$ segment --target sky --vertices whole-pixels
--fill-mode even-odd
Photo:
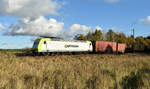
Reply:
[[[0,0],[0,49],[18,49],[28,47],[32,47],[34,41],[33,40],[37,38],[39,36],[54,36],[66,38],[72,38],[77,34],[86,34],[90,31],[94,31],[95,29],[99,29],[105,31],[103,32],[107,32],[109,29],[113,29],[116,32],[122,32],[129,36],[132,34],[132,30],[134,27],[135,31],[135,35],[138,36],[146,36],[150,35],[150,14],[149,10],[150,10],[149,0]]]

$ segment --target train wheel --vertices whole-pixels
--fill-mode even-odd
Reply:
[[[57,53],[51,53],[48,55],[53,56],[57,55],[55,54]]]
[[[49,56],[50,54],[46,52],[43,52],[42,55],[45,56]]]

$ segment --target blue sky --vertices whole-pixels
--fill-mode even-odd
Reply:
[[[71,32],[73,31],[76,25],[73,24],[78,24],[80,27],[82,33],[82,29],[86,29],[93,28],[93,29],[97,26],[101,27],[106,33],[110,28],[115,28],[114,31],[119,32],[123,32],[127,35],[131,35],[131,29],[134,28],[136,29],[136,36],[145,36],[150,35],[150,18],[147,17],[150,16],[149,8],[150,10],[150,1],[148,0],[97,0],[62,0],[58,2],[55,8],[57,9],[52,9],[50,10],[53,11],[53,10],[57,12],[57,15],[55,12],[43,13],[38,13],[39,15],[37,16],[44,16],[45,18],[41,19],[46,22],[45,19],[47,19],[47,20],[51,18],[55,19],[57,22],[53,20],[49,21],[55,24],[61,26],[56,28],[58,28],[62,29],[62,26],[64,30],[69,31],[66,29],[71,29],[70,33]],[[34,37],[32,36],[26,35],[27,33],[19,35],[15,33],[16,29],[13,31],[8,35],[3,35],[11,28],[10,25],[13,28],[17,27],[11,25],[23,19],[29,17],[33,17],[33,16],[26,14],[19,14],[19,15],[16,13],[23,13],[18,9],[17,8],[18,12],[9,13],[5,11],[0,11],[0,24],[5,28],[1,28],[0,33],[0,48],[5,49],[12,49],[28,47],[32,47],[33,42],[30,40]],[[59,6],[61,7],[57,8],[57,5],[61,5]],[[132,26],[133,23],[137,23],[133,25]],[[25,26],[29,26],[27,25],[22,25]],[[55,3],[51,3],[49,4],[53,4]],[[2,7],[0,6],[0,8],[4,8]],[[21,5],[23,6],[22,2]],[[55,30],[50,30],[53,31]]]

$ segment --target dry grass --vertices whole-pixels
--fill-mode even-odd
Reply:
[[[0,52],[0,89],[150,89],[150,54],[133,54],[117,55],[106,54],[100,55],[96,54],[92,55],[93,54],[85,55],[68,55],[46,56],[34,56],[36,57],[28,56],[24,56],[20,57],[15,55],[15,52]]]

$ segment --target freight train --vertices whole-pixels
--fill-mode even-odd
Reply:
[[[89,41],[77,40],[66,40],[58,38],[46,37],[41,37],[43,38],[36,39],[34,43],[32,48],[34,53],[42,54],[59,53],[94,53],[109,52],[109,53],[116,52],[116,51],[122,53],[124,53],[125,52],[126,44],[122,44],[114,42],[98,41],[93,42]]]

